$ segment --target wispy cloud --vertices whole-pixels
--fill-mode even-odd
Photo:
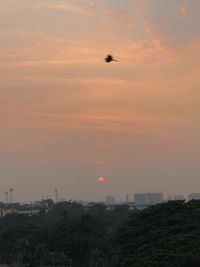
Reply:
[[[75,4],[70,1],[57,1],[53,2],[47,2],[39,5],[42,7],[44,7],[52,9],[64,11],[77,14],[80,15],[91,15],[91,13],[84,5],[76,4]]]

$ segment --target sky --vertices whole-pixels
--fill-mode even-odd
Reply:
[[[162,192],[166,195],[171,194],[187,194],[193,192],[200,192],[200,107],[199,103],[200,95],[200,0],[194,0],[27,0],[0,0],[0,163],[0,200],[4,200],[4,192],[14,187],[14,201],[29,201],[48,196],[54,198],[54,192],[57,187],[60,198],[81,200],[103,200],[108,195],[115,195],[118,200],[125,200],[126,194],[132,199],[134,193],[143,192]],[[104,62],[105,56],[110,53],[119,61],[108,64]],[[98,176],[106,177],[105,183],[97,183]]]

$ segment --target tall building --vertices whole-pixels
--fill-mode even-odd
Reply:
[[[185,200],[185,196],[183,195],[177,194],[176,196],[175,194],[174,200]]]
[[[115,204],[115,196],[108,195],[110,196],[107,196],[105,202],[107,203],[105,204],[111,205]]]
[[[166,201],[170,201],[173,200],[173,199],[172,195],[167,195],[166,200]]]
[[[200,193],[192,193],[188,195],[188,199],[189,201],[192,200],[200,200]]]
[[[163,193],[136,193],[138,194],[134,194],[134,202],[139,205],[153,205],[159,203],[161,203],[163,200]]]

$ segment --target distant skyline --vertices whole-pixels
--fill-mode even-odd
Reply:
[[[200,128],[199,124],[200,118],[200,20],[199,16],[200,0],[46,0],[0,0],[0,178],[0,191],[2,195],[9,188],[15,188],[14,197],[19,201],[40,199],[42,195],[53,195],[54,189],[58,188],[60,195],[68,199],[101,200],[108,195],[115,195],[117,199],[124,199],[127,194],[131,195],[135,192],[162,192],[166,195],[179,193],[184,195],[200,191]],[[107,54],[111,54],[120,61],[108,64],[103,61]],[[98,177],[105,177],[105,183],[98,183]]]
[[[75,199],[69,198],[65,195],[60,195],[59,189],[55,189],[54,191],[49,192],[49,194],[43,194],[37,199],[25,199],[23,201],[15,198],[15,192],[14,188],[9,188],[1,194],[0,201],[1,202],[7,203],[30,202],[40,201],[48,199],[52,199],[55,202],[69,201],[73,201],[77,202],[82,201],[89,202],[98,201],[103,202],[101,201],[106,201],[107,198],[113,198],[118,202],[127,202],[127,200],[131,202],[134,202],[135,195],[146,195],[150,194],[157,195],[162,195],[163,201],[168,200],[166,201],[173,200],[183,200],[183,199],[187,200],[196,199],[200,199],[200,192],[196,191],[197,192],[190,192],[186,195],[182,194],[176,192],[174,195],[169,193],[170,194],[163,194],[163,192],[150,191],[142,192],[134,192],[130,194],[127,194],[121,198],[116,198],[116,195],[112,195],[112,194],[108,195],[104,195],[103,194],[102,199],[81,199],[79,198]]]

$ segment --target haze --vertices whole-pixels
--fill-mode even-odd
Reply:
[[[53,196],[54,189],[58,188],[60,197],[71,199],[100,200],[110,193],[120,199],[124,199],[127,192],[132,198],[133,192],[162,192],[168,194],[196,192],[200,191],[200,166],[199,162],[200,152],[199,126],[200,112],[200,20],[199,16],[200,4],[199,0],[90,0],[0,0],[0,121],[1,125],[0,138],[0,174],[1,200],[4,191],[11,187],[15,188],[14,199],[20,201],[38,199],[43,195]],[[103,60],[109,52],[120,61],[107,64]],[[107,182],[100,184],[96,181],[99,176],[105,177]]]

